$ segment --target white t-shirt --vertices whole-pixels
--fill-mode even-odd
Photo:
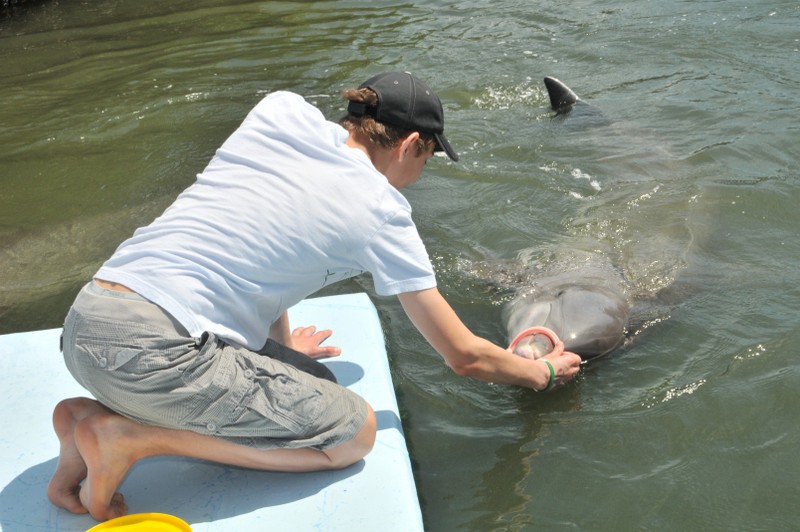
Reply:
[[[97,272],[96,277],[123,284],[166,310],[197,338],[206,330],[235,343],[259,350],[266,341],[269,325],[290,307],[325,286],[367,271],[372,274],[377,294],[390,295],[435,287],[436,281],[428,256],[411,217],[411,209],[406,199],[376,170],[364,152],[346,146],[347,130],[325,119],[320,111],[296,94],[277,91],[262,100],[217,152],[207,167],[158,219],[135,232]]]

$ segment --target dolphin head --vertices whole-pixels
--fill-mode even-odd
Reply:
[[[566,350],[579,354],[584,359],[597,357],[608,353],[621,345],[626,337],[626,326],[630,312],[630,306],[622,291],[608,286],[572,284],[565,284],[545,293],[532,292],[520,295],[509,303],[504,309],[505,320],[509,338],[513,338],[528,327],[541,326],[551,329],[564,342]]]

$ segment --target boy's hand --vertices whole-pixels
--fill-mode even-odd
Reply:
[[[332,335],[331,329],[317,331],[315,326],[309,326],[307,327],[298,327],[293,330],[291,334],[291,348],[305,354],[313,359],[327,358],[341,355],[341,348],[334,346],[322,346],[320,345]]]

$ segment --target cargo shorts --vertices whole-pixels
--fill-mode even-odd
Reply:
[[[146,425],[188,430],[225,439],[241,445],[262,449],[312,447],[322,450],[337,446],[350,440],[360,431],[367,417],[368,405],[363,398],[330,380],[317,377],[284,361],[228,343],[209,332],[195,339],[164,310],[135,293],[110,291],[90,281],[79,293],[65,320],[62,343],[65,362],[73,377],[103,404],[122,415]]]

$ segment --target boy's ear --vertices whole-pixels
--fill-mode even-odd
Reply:
[[[420,138],[420,134],[415,131],[410,133],[399,142],[398,147],[398,160],[402,161],[406,156],[411,154],[410,150],[414,149],[416,141]]]

